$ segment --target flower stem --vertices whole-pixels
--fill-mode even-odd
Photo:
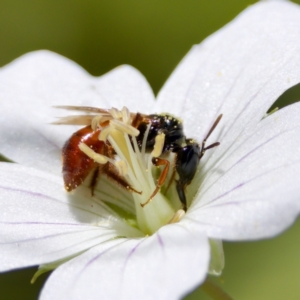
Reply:
[[[212,298],[212,299],[217,300],[233,300],[233,298],[232,298],[224,291],[211,280],[207,278],[206,280],[201,286],[202,291],[204,292]]]

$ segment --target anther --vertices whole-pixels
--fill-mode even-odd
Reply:
[[[110,159],[107,157],[103,155],[97,153],[85,144],[84,143],[80,143],[79,145],[79,149],[89,157],[93,159],[96,162],[100,164],[106,164]]]
[[[159,133],[155,138],[155,142],[153,150],[151,153],[151,156],[155,157],[159,157],[161,154],[163,149],[165,138],[165,134],[163,133]]]
[[[121,176],[124,176],[128,174],[128,170],[126,162],[125,162],[121,160],[117,161],[110,158],[104,155],[99,154],[97,153],[84,143],[80,143],[82,144],[79,144],[79,149],[89,157],[99,164],[105,164],[108,162],[112,164],[116,167],[118,171]]]
[[[122,115],[122,121],[127,124],[130,124],[131,122],[130,112],[129,112],[128,108],[124,106],[122,109],[121,113]]]
[[[139,131],[139,130],[130,125],[126,124],[123,122],[119,120],[112,120],[109,125],[115,129],[119,130],[124,133],[128,133],[126,134],[133,136],[138,136],[140,132]]]

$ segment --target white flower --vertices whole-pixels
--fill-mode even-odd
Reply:
[[[283,1],[268,1],[259,3],[249,8],[228,25],[191,50],[166,83],[155,102],[153,94],[146,81],[136,70],[128,66],[122,66],[99,78],[92,77],[71,61],[49,52],[35,52],[24,56],[0,70],[1,117],[0,122],[0,152],[19,164],[0,163],[0,270],[5,271],[34,265],[59,266],[51,275],[40,296],[44,299],[178,299],[203,282],[209,269],[211,243],[218,256],[222,254],[218,240],[240,241],[271,237],[281,232],[293,223],[300,210],[299,187],[300,169],[300,107],[298,103],[284,108],[264,118],[266,112],[275,100],[288,88],[300,82],[300,10],[297,5]],[[183,118],[185,135],[201,142],[218,115],[223,114],[222,120],[210,138],[211,142],[219,141],[221,145],[205,154],[199,165],[199,171],[187,189],[187,195],[190,205],[188,211],[179,222],[161,227],[150,236],[145,236],[145,231],[127,220],[135,216],[132,194],[104,179],[92,198],[88,188],[82,187],[70,196],[64,190],[61,175],[61,149],[64,143],[78,127],[72,126],[58,126],[50,124],[58,116],[64,116],[65,112],[54,109],[54,105],[85,105],[106,108],[127,106],[132,112],[153,113],[168,112]],[[113,209],[99,199],[109,202],[119,200],[131,217],[122,217]],[[221,267],[217,258],[211,268],[219,271]],[[149,206],[160,202],[154,199]],[[177,210],[170,204],[173,213]]]

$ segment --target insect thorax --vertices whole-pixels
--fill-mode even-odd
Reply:
[[[153,114],[148,116],[141,122],[137,129],[141,132],[137,138],[138,144],[141,145],[148,125],[150,125],[146,146],[147,149],[152,150],[155,143],[155,137],[160,133],[165,133],[165,140],[163,152],[172,149],[174,144],[181,144],[185,137],[183,131],[183,126],[181,120],[169,114]]]

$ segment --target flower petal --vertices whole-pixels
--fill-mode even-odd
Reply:
[[[300,187],[299,183],[300,173],[300,125],[299,121],[300,109],[300,102],[284,108],[262,120],[252,131],[244,134],[243,143],[239,143],[225,156],[220,158],[215,165],[205,166],[203,172],[207,172],[199,192],[188,213],[187,219],[197,220],[206,230],[208,237],[231,240],[255,239],[274,236],[289,226],[296,218],[300,210]],[[197,181],[201,179],[193,178]]]
[[[200,143],[209,130],[217,116],[222,113],[223,118],[215,134],[222,130],[217,139],[211,136],[211,142],[218,141],[229,146],[247,127],[257,123],[272,104],[283,92],[300,81],[300,7],[288,1],[261,1],[243,12],[229,24],[192,49],[179,65],[158,95],[157,109],[169,112],[179,116],[183,119],[186,133],[188,137],[195,137]],[[239,128],[232,133],[229,131],[232,127]],[[226,134],[226,140],[222,140]]]
[[[103,299],[178,299],[199,285],[205,278],[209,262],[209,247],[207,238],[177,224],[162,227],[157,233],[147,238],[127,240],[120,239],[105,243],[91,249],[85,253],[61,266],[52,273],[41,294],[41,299],[99,299],[99,297]]]
[[[132,67],[122,66],[115,69],[103,76],[98,78],[93,77],[86,73],[83,69],[73,62],[56,54],[46,51],[40,51],[25,55],[6,66],[0,70],[0,83],[1,115],[0,122],[1,130],[0,137],[1,141],[0,152],[11,159],[23,164],[58,173],[61,168],[60,155],[60,150],[65,142],[77,128],[73,126],[62,126],[49,124],[58,117],[73,114],[69,112],[53,108],[54,105],[69,105],[92,106],[105,108],[126,106],[134,111],[139,110],[143,112],[149,111],[153,104],[154,96],[148,84],[142,75]],[[35,152],[33,156],[32,152],[33,148]]]
[[[0,270],[2,271],[56,261],[78,253],[102,242],[118,236],[128,235],[133,230],[132,235],[139,236],[139,232],[135,230],[108,211],[103,203],[97,202],[95,198],[88,197],[79,191],[76,195],[67,197],[67,193],[63,189],[60,178],[15,164],[5,163],[0,163],[0,248],[1,252],[0,261]],[[90,191],[86,189],[85,194]]]

